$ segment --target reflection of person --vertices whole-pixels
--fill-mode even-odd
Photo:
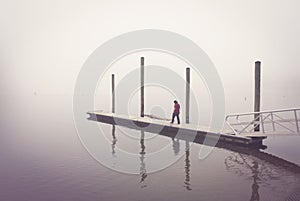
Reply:
[[[174,136],[172,139],[173,143],[173,148],[175,156],[176,154],[177,156],[180,151],[180,143],[178,137],[175,142]]]
[[[179,125],[180,124],[180,120],[179,115],[180,111],[180,107],[179,103],[175,100],[174,101],[174,109],[172,117],[172,119],[171,123],[174,123],[174,118],[177,117],[177,121]]]

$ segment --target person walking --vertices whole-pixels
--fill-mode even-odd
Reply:
[[[175,99],[174,101],[174,109],[172,117],[172,119],[171,123],[174,123],[174,118],[177,117],[177,121],[179,125],[180,124],[180,120],[179,116],[180,110],[180,105]]]

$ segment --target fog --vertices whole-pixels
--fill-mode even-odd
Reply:
[[[141,29],[160,29],[175,32],[189,38],[205,51],[215,65],[224,86],[226,102],[226,113],[253,111],[254,62],[258,60],[262,61],[262,110],[295,107],[299,107],[300,93],[299,88],[300,62],[298,54],[300,50],[300,26],[298,21],[300,17],[299,9],[300,2],[296,0],[282,1],[277,0],[251,1],[232,0],[228,1],[173,1],[135,1],[131,0],[121,1],[110,1],[2,1],[0,6],[1,42],[0,52],[1,78],[0,84],[1,96],[10,97],[33,95],[72,95],[77,76],[82,66],[90,54],[105,41],[124,33]],[[118,73],[123,74],[129,71],[130,67],[124,66]],[[151,62],[152,57],[146,57],[146,63],[159,65],[159,62]],[[140,55],[136,55],[136,61],[137,69]]]
[[[95,93],[84,94],[87,87],[86,81],[95,80],[99,74],[92,72],[93,79],[81,79],[80,94],[73,97],[78,75],[91,54],[104,43],[115,37],[132,31],[148,29],[165,30],[179,34],[193,41],[205,52],[214,64],[224,88],[226,113],[253,112],[254,66],[255,61],[261,61],[261,110],[279,109],[300,107],[300,56],[300,22],[300,0],[180,0],[84,0],[1,0],[0,7],[0,126],[1,130],[0,157],[2,161],[0,175],[2,184],[0,188],[1,200],[86,200],[196,200],[200,197],[204,200],[265,200],[286,200],[299,197],[299,163],[299,135],[288,136],[268,136],[263,143],[265,150],[250,150],[230,144],[213,148],[206,158],[198,158],[206,146],[194,142],[192,150],[187,139],[172,138],[140,130],[125,129],[118,125],[113,126],[87,120],[87,112],[91,110],[111,110],[111,73],[116,75],[116,113],[127,109],[131,115],[138,115],[140,107],[139,74],[140,57],[145,56],[145,82],[150,76],[150,66],[161,66],[175,72],[182,82],[169,88],[153,85],[145,86],[145,112],[170,118],[175,98],[182,104],[181,119],[184,124],[185,100],[185,67],[191,67],[191,93],[196,97],[198,104],[191,99],[191,124],[199,120],[201,126],[210,123],[214,106],[203,75],[197,74],[194,67],[172,55],[156,51],[142,51],[129,54],[113,63],[107,71],[99,77]],[[168,161],[174,159],[174,165],[150,175],[151,167],[160,164],[160,160],[148,160],[156,153]],[[129,79],[136,88],[127,94],[131,98],[125,100],[121,94],[129,88],[122,86],[123,77]],[[141,171],[136,175],[120,174],[116,168],[121,166],[132,167],[134,163],[134,169]],[[172,82],[175,78],[159,71],[156,78]],[[132,164],[124,153],[134,156]],[[95,155],[104,159],[97,162]],[[90,98],[94,98],[94,109]],[[127,76],[134,71],[138,74]],[[203,69],[208,66],[196,66]]]

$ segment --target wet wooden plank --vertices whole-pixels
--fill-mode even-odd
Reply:
[[[234,144],[241,146],[249,146],[258,147],[262,145],[262,141],[267,137],[265,136],[245,136],[239,135],[239,136],[231,134],[220,133],[216,130],[212,129],[208,127],[195,125],[191,124],[172,124],[168,121],[166,121],[155,119],[137,117],[103,112],[104,111],[95,111],[87,113],[91,116],[87,119],[109,124],[114,124],[134,129],[142,129],[146,131],[154,133],[158,133],[166,135],[171,136],[181,135],[190,136],[191,140],[196,138],[201,141],[205,139],[212,140],[212,141],[216,140],[227,143]]]

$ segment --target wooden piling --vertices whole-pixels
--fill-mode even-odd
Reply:
[[[190,68],[186,68],[186,123],[189,123],[189,118],[190,102]]]
[[[112,83],[112,113],[115,113],[115,76],[116,75],[112,74],[112,81],[111,79]]]
[[[141,89],[141,112],[140,116],[143,117],[144,117],[144,57],[141,57],[140,64],[140,73]]]
[[[260,87],[261,67],[261,63],[260,61],[256,61],[255,64],[255,86],[254,103],[254,112],[260,112]],[[259,123],[254,123],[254,131],[259,133],[260,129]],[[254,119],[256,122],[260,122],[259,114],[254,114]]]

